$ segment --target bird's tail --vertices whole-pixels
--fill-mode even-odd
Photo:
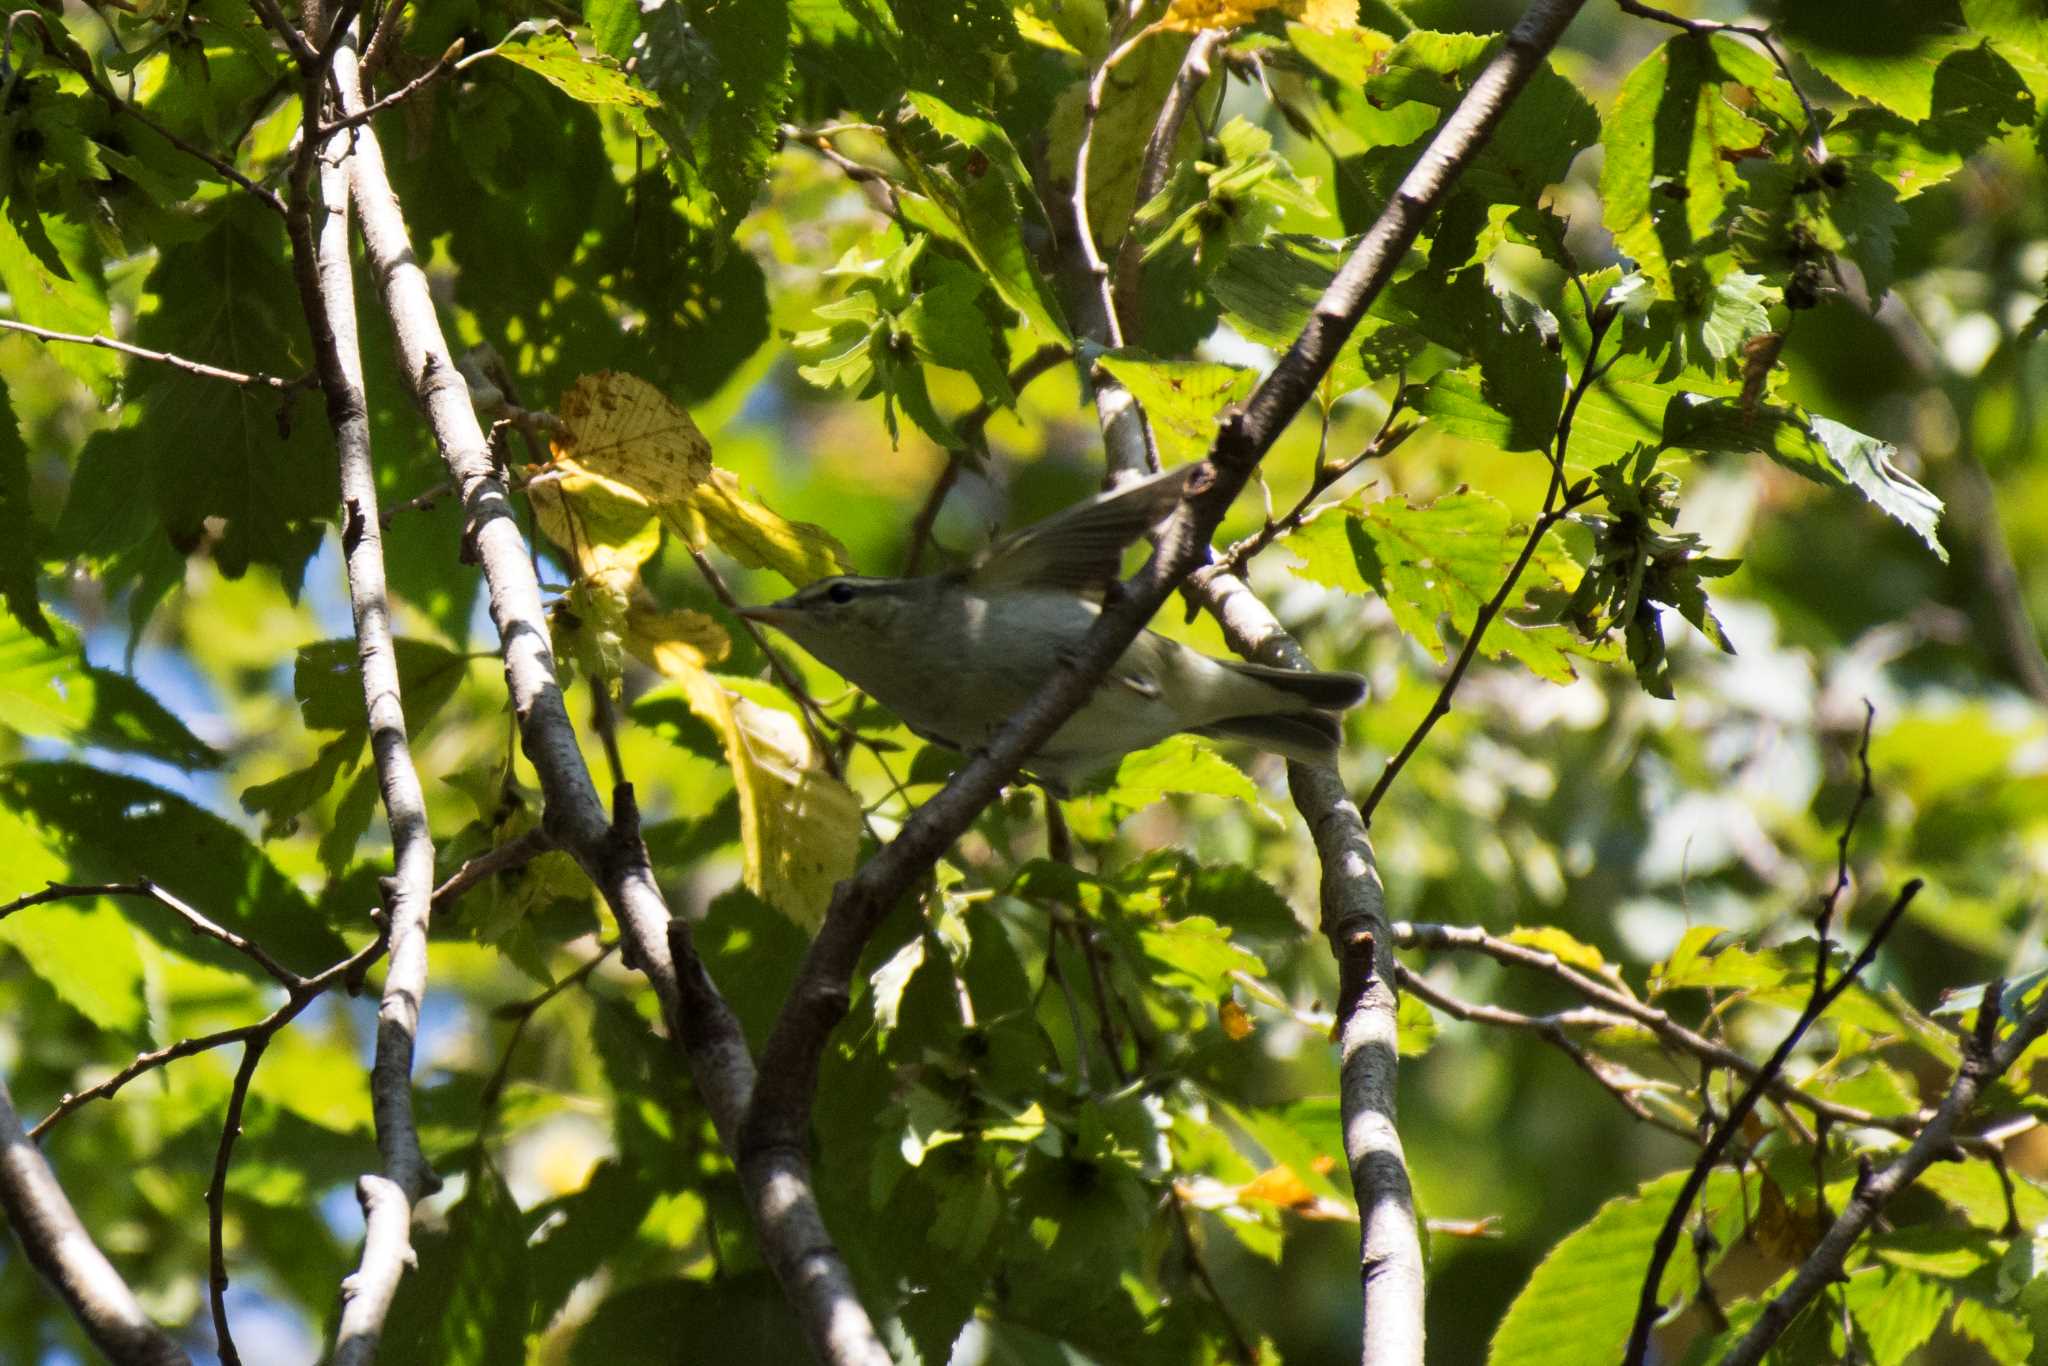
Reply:
[[[1272,667],[1241,661],[1217,660],[1238,676],[1255,680],[1281,692],[1307,707],[1325,711],[1340,711],[1358,704],[1366,695],[1367,681],[1359,675],[1345,672],[1307,671]]]
[[[1242,741],[1300,762],[1327,765],[1335,762],[1341,740],[1341,727],[1335,713],[1357,704],[1366,696],[1366,679],[1351,673],[1292,670],[1236,661],[1216,660],[1242,681],[1232,710],[1240,713],[1219,718],[1196,729],[1196,733]]]
[[[1256,715],[1228,718],[1194,729],[1194,733],[1212,738],[1241,741],[1300,763],[1325,766],[1333,765],[1339,752],[1341,729],[1335,715],[1322,711],[1303,711],[1291,713]]]

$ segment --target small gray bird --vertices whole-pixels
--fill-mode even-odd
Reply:
[[[1194,466],[1165,472],[1095,497],[995,541],[963,568],[906,580],[844,575],[820,580],[775,603],[742,609],[740,615],[775,627],[898,715],[910,730],[927,740],[960,751],[980,750],[1079,644],[1101,613],[1098,595],[1118,578],[1123,548],[1172,512]],[[1043,744],[1027,766],[1038,778],[1062,788],[1178,731],[1239,740],[1307,764],[1333,764],[1342,732],[1334,714],[1363,700],[1366,681],[1355,674],[1288,670],[1210,657],[1148,630],[1134,640],[1092,697]]]

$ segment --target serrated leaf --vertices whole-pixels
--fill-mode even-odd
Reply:
[[[1911,530],[1944,562],[1948,558],[1935,533],[1944,504],[1935,496],[1892,464],[1896,446],[1788,405],[1743,405],[1739,400],[1713,399],[1682,393],[1674,396],[1665,413],[1663,444],[1691,449],[1743,453],[1758,452],[1820,484],[1852,485],[1881,510]]]
[[[1258,788],[1245,773],[1195,736],[1180,734],[1123,757],[1099,798],[1117,813],[1132,813],[1174,794],[1226,796],[1262,810]]]
[[[1097,362],[1127,388],[1146,412],[1164,465],[1170,466],[1204,458],[1213,441],[1219,416],[1224,407],[1248,397],[1258,375],[1246,368],[1212,362],[1159,360],[1130,350],[1104,354]]]
[[[106,899],[82,899],[32,907],[0,920],[0,941],[12,946],[27,969],[50,987],[57,997],[103,1030],[130,1037],[139,1036],[148,1019],[143,968],[134,940],[134,930],[116,904]],[[0,844],[11,879],[64,880],[66,867],[48,856],[30,829],[15,822],[10,813],[0,808]]]
[[[520,24],[491,50],[491,54],[533,71],[569,97],[583,103],[653,107],[660,102],[654,93],[637,84],[618,64],[613,55],[586,55],[557,20],[530,20]]]
[[[1578,939],[1558,927],[1545,925],[1514,928],[1506,937],[1509,942],[1549,953],[1563,964],[1597,973],[1609,972],[1606,960],[1597,948]]]
[[[746,887],[799,925],[816,927],[838,881],[852,873],[861,835],[861,804],[856,795],[828,772],[796,715],[738,696],[701,668],[692,665],[683,651],[664,654],[658,663],[694,712],[717,733],[724,747],[738,795]]]
[[[136,445],[123,447],[130,498],[139,482],[152,489],[156,515],[174,541],[202,542],[209,518],[225,518],[226,528],[210,549],[223,574],[237,578],[253,564],[273,566],[293,593],[335,504],[333,456],[325,426],[309,401],[155,366],[132,375],[122,430],[149,453],[139,469],[131,462]],[[137,323],[135,339],[140,344],[247,372],[292,376],[309,366],[309,348],[281,224],[243,197],[226,200],[203,237],[165,249],[145,282],[156,303]],[[89,449],[115,433],[103,433],[89,442]]]
[[[55,217],[37,224],[42,235],[55,240],[61,261],[78,263],[60,273],[38,257],[10,214],[0,214],[0,286],[8,294],[15,317],[40,327],[82,335],[109,334],[113,331],[104,285],[95,270],[87,271],[85,261],[98,262],[84,228]],[[111,396],[123,363],[117,352],[89,346],[58,346],[50,353],[68,372],[90,387],[103,401]]]
[[[1627,76],[1602,124],[1607,154],[1599,182],[1605,222],[1619,249],[1628,255],[1666,298],[1681,298],[1678,267],[1714,247],[1731,199],[1740,192],[1739,154],[1771,143],[1771,131],[1728,102],[1723,86],[1737,78],[1728,68],[1747,56],[1733,38],[1679,34],[1656,49]]]
[[[1850,1276],[1841,1291],[1844,1302],[1870,1352],[1872,1366],[1901,1366],[1916,1349],[1930,1339],[1955,1298],[1953,1292],[1942,1284],[1900,1268],[1888,1268]]]
[[[779,115],[789,96],[791,75],[790,15],[786,0],[755,0],[742,4],[708,0],[677,0],[641,11],[642,45],[636,50],[636,75],[662,99],[648,121],[669,146],[671,174],[689,196],[709,199],[717,236],[729,234],[748,210],[758,192],[776,144]]]
[[[1155,969],[1149,979],[1159,985],[1184,990],[1211,1002],[1229,993],[1232,972],[1263,976],[1266,969],[1258,957],[1231,940],[1230,931],[1204,916],[1194,916],[1139,928],[1135,937]]]
[[[535,479],[548,479],[536,508],[558,492],[566,503],[544,514],[583,557],[608,577],[637,567],[653,549],[637,506],[643,503],[691,546],[703,548],[715,543],[746,565],[773,569],[798,586],[843,569],[846,558],[836,539],[820,527],[788,521],[746,495],[733,474],[711,464],[711,448],[688,414],[647,382],[616,371],[583,376],[562,399],[561,415],[566,428],[562,454]]]
[[[192,733],[183,722],[130,676],[85,664],[75,633],[61,622],[48,623],[49,639],[40,639],[12,619],[0,620],[0,726],[23,735],[62,739],[76,745],[101,747],[141,754],[187,769],[208,770],[220,766],[223,756]]]
[[[1399,496],[1375,504],[1344,523],[1361,578],[1386,600],[1400,628],[1442,663],[1450,658],[1445,628],[1461,638],[1473,629],[1482,606],[1497,592],[1520,549],[1524,532],[1514,524],[1506,505],[1483,494],[1459,492],[1417,508]],[[1491,625],[1479,649],[1489,658],[1515,658],[1540,676],[1563,683],[1575,676],[1561,630],[1520,627],[1506,610]],[[1535,586],[1525,578],[1518,591]]]
[[[1634,1288],[1641,1283],[1651,1246],[1686,1173],[1675,1171],[1641,1185],[1634,1193],[1608,1200],[1593,1217],[1552,1247],[1508,1309],[1491,1341],[1487,1366],[1580,1366],[1589,1361],[1618,1360],[1637,1307]],[[1738,1245],[1743,1207],[1739,1197],[1740,1177],[1718,1169],[1708,1177],[1697,1206],[1712,1218],[1716,1239],[1709,1269],[1730,1246]],[[1668,1262],[1658,1299],[1666,1305],[1691,1294],[1700,1279],[1700,1257],[1679,1254]]]
[[[1936,70],[1947,55],[1981,41],[1962,29],[1962,16],[1953,0],[1807,0],[1786,12],[1781,28],[1786,43],[1844,90],[1917,122],[1930,116]]]

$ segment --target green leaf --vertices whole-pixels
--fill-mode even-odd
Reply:
[[[34,219],[35,230],[54,243],[61,270],[41,259],[22,234],[13,213],[0,214],[0,286],[8,294],[14,315],[22,321],[48,329],[82,335],[111,334],[110,309],[86,229],[58,218]],[[123,363],[118,353],[99,347],[61,344],[50,351],[54,359],[104,401],[111,396]]]
[[[26,968],[47,983],[59,998],[102,1029],[128,1036],[139,1035],[147,1020],[143,969],[130,923],[112,899],[67,900],[20,910],[0,921],[0,941],[13,946]],[[8,884],[0,893],[0,900],[39,889],[44,882],[71,880],[71,865],[55,855],[50,838],[25,813],[18,816],[9,804],[0,804],[0,866],[6,867]]]
[[[29,504],[29,480],[28,455],[5,383],[0,380],[0,528],[6,528],[6,535],[0,538],[0,597],[16,623],[47,642],[55,642],[53,630],[41,609],[37,585],[40,531]]]
[[[1174,794],[1222,796],[1240,801],[1257,808],[1261,806],[1259,790],[1249,777],[1197,737],[1182,733],[1123,757],[1100,797],[1111,809],[1123,813],[1134,812]]]
[[[1375,504],[1341,524],[1325,518],[1314,525],[1320,539],[1341,529],[1348,537],[1360,578],[1388,603],[1400,628],[1440,662],[1448,662],[1450,639],[1470,635],[1483,605],[1496,593],[1517,556],[1527,532],[1515,524],[1506,505],[1481,493],[1456,493],[1415,508],[1400,495]],[[1490,626],[1479,650],[1489,658],[1515,658],[1547,680],[1563,682],[1575,676],[1565,633],[1554,628],[1519,625],[1507,609]],[[1508,606],[1541,582],[1524,577]],[[1561,588],[1571,586],[1551,575]],[[1288,542],[1293,550],[1301,535]]]
[[[1211,362],[1158,360],[1135,351],[1119,351],[1102,354],[1097,363],[1126,387],[1143,408],[1150,423],[1163,465],[1170,466],[1204,458],[1214,439],[1219,415],[1225,406],[1248,397],[1258,377],[1253,370]]]
[[[510,1191],[489,1159],[480,1157],[469,1171],[466,1191],[450,1212],[445,1234],[417,1233],[419,1268],[402,1278],[386,1324],[380,1359],[409,1366],[477,1366],[523,1359],[530,1311],[529,1298],[530,1271],[526,1226]]]
[[[1544,448],[1553,438],[1565,396],[1566,374],[1554,317],[1511,293],[1498,293],[1489,285],[1484,267],[1469,267],[1446,279],[1421,271],[1393,285],[1375,307],[1375,312],[1477,362],[1477,374],[1458,370],[1425,393],[1422,409],[1459,430],[1515,451]]]
[[[1584,1362],[1618,1360],[1628,1335],[1651,1245],[1687,1172],[1672,1172],[1645,1183],[1632,1194],[1609,1199],[1592,1218],[1555,1245],[1536,1268],[1498,1326],[1489,1349],[1488,1366],[1581,1366]],[[1697,1204],[1714,1223],[1716,1251],[1706,1259],[1710,1268],[1728,1248],[1739,1243],[1743,1208],[1738,1175],[1719,1169],[1710,1175]],[[1691,1294],[1700,1280],[1700,1259],[1684,1249],[1668,1263],[1658,1295],[1666,1306]]]
[[[1730,202],[1742,189],[1738,166],[1743,154],[1771,145],[1771,131],[1729,102],[1723,88],[1749,67],[1737,39],[1679,34],[1651,53],[1627,76],[1604,121],[1603,141],[1608,151],[1599,182],[1605,223],[1618,245],[1666,298],[1681,299],[1687,286],[1679,279],[1679,266],[1718,248]]]
[[[1948,557],[1935,532],[1944,505],[1937,497],[1892,465],[1896,446],[1788,405],[1759,405],[1747,408],[1739,401],[1678,393],[1665,411],[1663,444],[1697,450],[1766,454],[1782,465],[1821,484],[1853,486],[1881,510],[1911,530],[1945,563]]]
[[[68,881],[124,881],[147,876],[217,922],[253,938],[286,964],[309,973],[340,959],[349,951],[339,936],[321,922],[303,894],[239,830],[181,797],[140,780],[65,762],[23,762],[0,768],[0,805],[12,810],[65,865]],[[261,975],[245,958],[213,940],[194,936],[168,912],[137,915],[138,924],[171,951],[246,975]]]
[[[703,191],[715,207],[718,234],[729,234],[748,210],[759,189],[776,144],[779,115],[789,96],[791,76],[790,19],[786,0],[752,0],[744,4],[707,0],[678,0],[643,12],[636,71],[642,81],[661,97],[661,107],[649,120],[671,150],[670,170],[687,194]]]
[[[1780,26],[1786,43],[1841,88],[1916,122],[1932,114],[1935,73],[1947,55],[1980,42],[1965,30],[1956,0],[1806,0],[1787,9]]]
[[[1232,941],[1229,930],[1202,916],[1193,916],[1138,929],[1137,940],[1156,970],[1150,974],[1150,980],[1159,985],[1188,991],[1205,1000],[1216,1001],[1229,992],[1232,972],[1245,972],[1262,977],[1266,969],[1257,956]]]
[[[193,734],[184,723],[130,676],[85,664],[76,634],[61,622],[46,626],[47,639],[31,634],[14,620],[0,621],[0,726],[28,735],[141,754],[187,769],[214,769],[224,756]]]
[[[1025,214],[1018,192],[1002,174],[957,175],[947,168],[913,160],[909,167],[920,192],[899,194],[899,208],[906,221],[962,247],[1000,297],[1023,317],[1028,326],[1045,341],[1064,342],[1070,339],[1057,299],[1038,268],[1024,237]]]
[[[293,592],[337,500],[332,450],[315,406],[261,390],[158,367],[136,372],[121,433],[130,439],[113,446],[108,433],[93,437],[87,448],[115,461],[130,499],[139,484],[152,490],[156,514],[174,542],[192,546],[207,540],[207,519],[224,517],[227,527],[210,552],[225,576],[238,577],[254,563],[274,567]],[[196,241],[166,249],[146,282],[156,304],[136,325],[136,342],[241,371],[290,376],[303,372],[310,360],[281,224],[239,196],[214,215],[209,231]]]
[[[564,93],[581,103],[653,107],[660,102],[655,94],[637,84],[609,54],[593,58],[584,54],[557,20],[527,21],[521,24],[491,50],[492,54],[535,72]],[[632,14],[633,27],[637,28],[637,14],[631,6],[618,6]],[[615,16],[610,22],[615,28],[619,22]]]
[[[1850,1276],[1841,1293],[1850,1315],[1868,1347],[1873,1366],[1901,1366],[1915,1350],[1930,1339],[1955,1298],[1952,1290],[1938,1282],[1895,1267]]]
[[[2028,1320],[2021,1315],[1969,1298],[1957,1298],[1950,1323],[1953,1332],[1980,1345],[1991,1361],[2031,1361],[2035,1338]]]

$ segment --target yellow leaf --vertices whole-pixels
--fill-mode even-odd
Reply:
[[[1254,1028],[1251,1016],[1236,1000],[1230,999],[1223,1002],[1219,1008],[1220,1024],[1226,1036],[1233,1041],[1240,1041],[1250,1036]]]
[[[562,396],[560,414],[565,430],[556,447],[556,459],[537,480],[559,475],[561,491],[574,503],[606,497],[640,500],[695,549],[714,543],[747,566],[773,569],[798,587],[849,567],[843,546],[823,528],[788,520],[744,494],[735,475],[712,464],[710,444],[687,413],[646,381],[614,371],[583,376]],[[601,511],[588,513],[610,531],[614,517]]]
[[[639,594],[629,603],[625,615],[625,643],[628,651],[667,677],[680,678],[685,670],[699,670],[726,657],[730,649],[730,640],[724,629],[710,616],[688,609],[660,610],[648,595]]]
[[[805,729],[795,716],[735,695],[701,667],[702,655],[679,635],[643,656],[682,686],[691,709],[718,733],[731,765],[738,799],[746,886],[795,922],[813,929],[820,923],[836,883],[853,872],[861,830],[861,807],[856,795],[824,769]]]
[[[630,486],[584,469],[571,459],[559,458],[530,477],[524,487],[541,531],[570,557],[570,562],[586,577],[622,576],[628,582],[659,547],[660,526],[648,501]]]
[[[713,541],[742,564],[773,570],[797,587],[844,571],[850,565],[843,547],[829,532],[812,524],[790,521],[743,494],[736,475],[715,467],[704,482],[695,486],[678,504],[664,509],[672,529],[697,548]]]
[[[1597,972],[1607,972],[1606,961],[1598,949],[1553,926],[1517,927],[1506,936],[1509,942],[1549,953],[1566,965]]]
[[[1289,1208],[1315,1204],[1317,1196],[1288,1165],[1283,1164],[1268,1169],[1240,1188],[1238,1194],[1240,1201],[1261,1201]]]
[[[688,414],[648,382],[617,371],[583,376],[563,395],[558,412],[567,431],[559,455],[570,455],[580,467],[636,490],[658,508],[684,498],[692,487],[711,477],[711,446]]]
[[[1357,0],[1174,0],[1155,28],[1192,33],[1207,29],[1236,29],[1254,24],[1263,13],[1274,12],[1324,32],[1357,27]]]

